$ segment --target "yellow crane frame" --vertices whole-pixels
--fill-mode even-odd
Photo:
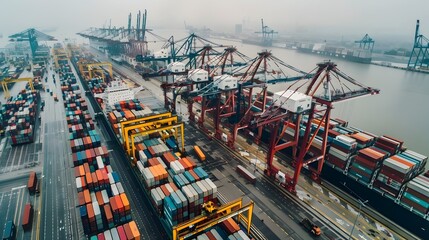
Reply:
[[[108,62],[103,62],[99,63],[96,63],[86,64],[87,68],[88,68],[89,78],[92,79],[92,71],[91,69],[95,67],[107,67],[107,70],[112,80],[113,78],[113,73],[112,64]],[[104,82],[104,78],[103,76],[103,80]],[[103,75],[104,77],[104,74]]]
[[[182,147],[181,149],[183,153],[184,151],[184,124],[183,122],[167,126],[144,131],[133,134],[131,134],[131,149],[134,161],[135,164],[137,159],[135,153],[135,151],[136,149],[134,144],[135,142],[135,137],[139,136],[148,135],[152,133],[158,132],[166,130],[175,129],[180,128],[181,145]],[[177,131],[175,134],[176,140],[177,138]]]
[[[120,122],[120,126],[122,130],[122,136],[124,140],[125,146],[129,146],[129,136],[128,131],[125,131],[124,128],[129,126],[143,123],[151,121],[149,122],[151,122],[162,119],[163,118],[168,118],[172,116],[171,112],[167,112],[167,113],[160,114],[148,116],[146,117],[140,118],[133,120],[124,121]]]
[[[4,92],[4,96],[6,100],[7,99],[10,97],[10,93],[7,84],[9,83],[16,82],[20,82],[27,81],[29,84],[31,90],[34,90],[33,82],[33,78],[20,78],[16,79],[6,78],[2,80],[1,83]]]
[[[237,216],[239,223],[242,217],[246,224],[247,234],[250,234],[250,227],[251,227],[254,204],[253,201],[243,206],[243,202],[242,197],[238,199],[223,205],[217,208],[214,213],[210,214],[204,215],[199,216],[186,222],[181,223],[176,226],[173,226],[172,239],[175,240],[179,239],[182,240],[193,236],[199,233],[204,231],[209,228],[214,226],[219,223],[229,218]],[[247,211],[247,218],[241,214]],[[189,229],[193,226],[194,230]]]
[[[69,56],[67,55],[66,51],[62,48],[58,49],[53,49],[52,51],[54,59],[55,66],[58,70],[59,66],[58,60],[66,58],[67,60]]]
[[[160,119],[153,119],[153,121],[146,122],[142,123],[138,123],[134,125],[122,127],[121,123],[121,127],[124,139],[125,145],[126,150],[129,155],[131,155],[131,152],[130,152],[133,147],[132,145],[130,149],[129,135],[129,131],[136,129],[143,129],[147,127],[154,127],[154,130],[159,129],[165,127],[165,124],[170,125],[178,123],[178,117],[176,116],[172,116],[172,117]]]

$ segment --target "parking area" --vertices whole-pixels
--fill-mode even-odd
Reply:
[[[19,179],[15,179],[12,181],[4,181],[0,183],[0,232],[2,235],[5,224],[8,220],[13,220],[16,227],[16,239],[31,239],[35,238],[37,230],[37,222],[39,206],[39,202],[40,198],[35,195],[30,195],[26,185],[28,178],[26,177],[20,177]],[[34,211],[32,228],[28,231],[24,231],[21,226],[24,209],[24,206],[28,203],[32,203]]]

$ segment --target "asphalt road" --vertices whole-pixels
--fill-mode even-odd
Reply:
[[[43,93],[43,98],[45,101],[45,109],[42,113],[43,157],[44,164],[43,173],[42,189],[41,193],[43,198],[41,211],[40,226],[40,239],[81,239],[83,235],[83,230],[77,215],[76,203],[77,201],[77,195],[74,184],[74,177],[73,175],[70,146],[68,140],[68,132],[63,104],[59,84],[59,76],[56,74],[56,86],[53,82],[51,70],[48,74],[48,83],[44,82],[46,89],[49,89],[58,95],[59,102],[55,102],[52,96],[48,93]]]

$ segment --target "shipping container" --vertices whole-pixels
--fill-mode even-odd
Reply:
[[[195,145],[194,148],[194,150],[196,154],[200,161],[204,161],[206,160],[206,156],[205,155],[202,151],[199,146]]]
[[[236,169],[237,172],[247,180],[251,183],[254,184],[256,183],[256,177],[245,168],[243,166],[239,165],[238,165]]]
[[[27,203],[24,208],[24,210],[22,218],[22,226],[24,230],[25,231],[30,230],[32,226],[33,218],[33,213],[34,211],[32,205],[29,203]]]
[[[27,187],[30,193],[35,193],[37,184],[37,176],[35,172],[33,170],[31,173],[30,171],[29,177],[28,184],[27,182]]]

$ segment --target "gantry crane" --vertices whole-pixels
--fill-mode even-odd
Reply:
[[[13,83],[20,82],[24,82],[22,81],[28,82],[29,86],[31,90],[34,90],[33,82],[33,78],[20,78],[16,79],[6,78],[2,80],[1,83],[4,93],[5,100],[6,99],[10,98],[10,93],[7,85],[10,83],[15,82]]]
[[[366,50],[370,50],[368,51],[372,52],[374,47],[375,42],[368,34],[364,34],[366,35],[360,40],[354,42],[358,44],[359,44],[359,49]]]
[[[261,44],[264,46],[272,46],[272,42],[274,37],[274,34],[278,34],[278,32],[271,29],[268,26],[264,25],[264,22],[262,18],[261,20],[261,30],[260,32],[256,32],[254,33],[262,34],[262,40]]]
[[[165,45],[161,48],[167,53],[162,56],[139,56],[136,61],[143,62],[154,62],[158,61],[170,63],[179,61],[185,63],[187,68],[198,68],[205,65],[205,63],[209,61],[210,56],[216,56],[221,54],[215,49],[220,47],[224,48],[224,45],[218,44],[192,33],[188,37],[175,41],[173,37],[167,40]]]
[[[294,176],[286,179],[285,186],[289,191],[294,192],[301,170],[304,166],[308,166],[314,180],[318,180],[323,166],[326,153],[326,149],[328,138],[328,130],[330,127],[329,123],[331,118],[331,111],[335,103],[341,102],[355,98],[370,95],[378,94],[379,90],[364,85],[358,82],[338,69],[336,64],[329,61],[317,64],[318,67],[312,79],[307,82],[307,86],[301,86],[297,91],[303,88],[303,93],[313,98],[313,102],[305,123],[305,132],[299,144],[299,152],[294,163],[295,167]],[[316,138],[321,142],[321,148],[315,147],[314,143]],[[317,169],[310,168],[310,164],[317,161]],[[315,121],[316,115],[321,116]],[[273,173],[272,169],[268,169],[268,172]]]
[[[176,226],[173,226],[172,237],[173,240],[179,240],[188,239],[230,218],[237,217],[237,222],[243,221],[246,225],[247,234],[250,234],[250,229],[252,222],[254,204],[252,200],[247,204],[244,205],[242,198],[238,199],[215,208],[213,202],[204,203],[203,206],[204,214],[203,214],[188,221],[181,223]],[[242,213],[247,213],[246,216]]]
[[[38,51],[39,45],[38,40],[47,41],[56,41],[56,39],[55,38],[51,36],[41,32],[33,28],[31,28],[18,33],[14,34],[10,36],[9,37],[11,41],[28,41],[30,45],[32,56],[33,58],[36,54],[37,49]]]
[[[410,69],[415,69],[423,67],[428,67],[429,65],[429,39],[420,33],[419,26],[420,28],[419,20],[417,20],[414,38],[414,42],[410,57],[408,63],[407,68]]]

